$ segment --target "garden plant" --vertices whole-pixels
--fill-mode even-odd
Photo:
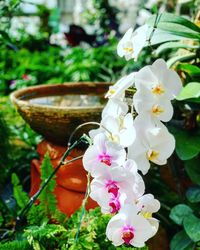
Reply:
[[[45,155],[41,168],[41,183],[39,191],[30,199],[27,186],[30,160],[37,156],[35,147],[41,138],[27,126],[10,106],[10,102],[6,96],[1,98],[0,128],[1,167],[0,198],[0,249],[32,249],[37,250],[50,249],[144,249],[168,249],[167,243],[172,250],[193,250],[200,249],[200,183],[199,155],[200,149],[200,67],[200,37],[198,1],[188,1],[189,8],[197,10],[190,20],[180,15],[152,10],[155,14],[148,18],[145,24],[135,29],[130,28],[116,45],[116,38],[112,37],[106,45],[96,48],[68,48],[64,51],[56,46],[51,46],[47,53],[45,48],[35,52],[31,58],[28,47],[15,48],[15,43],[4,31],[0,31],[2,41],[0,54],[2,61],[0,65],[1,77],[1,96],[9,94],[12,90],[41,83],[55,83],[71,81],[117,81],[109,89],[106,95],[107,103],[102,113],[101,122],[90,121],[96,127],[73,143],[73,134],[87,124],[83,124],[75,130],[70,139],[69,146],[56,168],[52,166],[49,155]],[[83,156],[83,166],[88,173],[86,193],[81,208],[69,218],[57,209],[57,202],[54,192],[56,184],[56,173],[65,161],[69,153],[82,142],[87,148]],[[86,206],[89,196],[100,205],[95,209],[87,211]],[[19,1],[11,1],[12,3],[4,8],[7,14],[15,12]],[[72,161],[77,162],[75,157]]]

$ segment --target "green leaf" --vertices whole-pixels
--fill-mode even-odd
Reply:
[[[187,190],[186,195],[187,199],[192,203],[196,203],[200,202],[200,186],[194,186],[196,187],[191,187]]]
[[[18,176],[14,173],[13,173],[11,178],[12,178],[13,191],[13,195],[17,203],[17,204],[21,209],[25,207],[28,202],[29,198],[27,193],[23,191],[22,185],[18,184],[20,183],[19,180]]]
[[[195,245],[187,235],[184,230],[179,232],[172,238],[172,239],[170,243],[170,250],[190,250],[194,249]]]
[[[199,46],[194,46],[187,44],[185,44],[181,42],[167,42],[161,45],[156,49],[155,53],[158,55],[163,52],[167,50],[176,48],[177,49],[183,48],[188,49],[197,49],[198,47]]]
[[[184,228],[188,236],[195,242],[196,242],[200,241],[200,219],[196,217],[196,216],[192,214],[188,214],[184,219],[183,222]]]
[[[183,36],[181,37],[187,38],[200,39],[200,28],[196,25],[190,21],[180,16],[177,16],[173,14],[169,13],[160,13],[162,14],[154,15],[149,18],[147,22],[150,26],[155,27],[155,26],[160,29],[165,30],[172,33],[176,35]]]
[[[147,38],[151,39],[150,40],[150,44],[153,45],[170,41],[174,41],[181,40],[182,38],[182,37],[159,29],[155,29],[154,33],[153,31],[152,33],[152,29],[150,29],[147,35]]]
[[[200,96],[200,83],[196,82],[192,82],[188,83],[185,87],[184,86],[181,92],[177,98],[176,99],[180,101],[183,100],[193,98],[199,98]]]
[[[175,128],[176,127],[169,127],[170,131],[172,132],[175,137],[176,141],[176,152],[179,158],[184,161],[185,160],[189,160],[193,158],[198,155],[200,151],[200,147],[199,132],[192,134],[184,130]]]
[[[177,66],[177,70],[180,70],[185,72],[191,76],[195,77],[199,77],[200,75],[200,68],[198,66],[190,64],[191,63],[181,63]]]
[[[196,54],[194,53],[189,53],[185,55],[176,56],[171,58],[167,61],[167,65],[169,68],[177,62],[182,62],[182,61],[184,62],[192,59],[196,57]]]
[[[200,185],[200,172],[199,163],[199,159],[198,157],[189,161],[186,161],[184,165],[185,167],[185,169],[187,173],[191,179],[194,183]]]
[[[46,187],[42,192],[40,195],[40,206],[45,213],[46,216],[50,216],[54,214],[56,210],[56,199],[54,194],[53,193],[54,190],[56,185],[55,178],[52,178]],[[47,152],[44,157],[44,159],[41,166],[41,177],[42,183],[41,181],[41,186],[45,183],[48,178],[53,171],[53,167],[51,163],[50,157],[49,156]]]
[[[183,221],[184,218],[190,214],[193,213],[192,209],[188,206],[184,204],[179,204],[172,208],[172,209],[170,213],[170,217],[176,224],[181,225],[182,225]]]

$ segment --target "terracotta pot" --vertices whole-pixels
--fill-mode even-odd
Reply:
[[[87,180],[86,173],[82,165],[82,160],[80,159],[76,161],[62,166],[58,171],[56,175],[56,187],[54,192],[56,196],[58,209],[69,216],[75,212],[81,205],[84,198],[87,184]],[[68,148],[55,145],[46,141],[42,141],[38,146],[38,152],[40,155],[40,160],[34,159],[31,164],[31,187],[30,196],[33,196],[38,190],[41,182],[40,175],[40,169],[42,161],[46,152],[50,152],[49,153],[53,167],[56,168],[64,152]],[[83,151],[79,150],[73,150],[66,160],[70,160],[74,158],[83,154]],[[88,209],[93,208],[97,206],[96,202],[89,198],[86,208]]]

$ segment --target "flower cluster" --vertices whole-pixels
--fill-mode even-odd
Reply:
[[[111,86],[106,96],[109,100],[102,113],[102,119],[100,128],[90,131],[90,136],[93,140],[93,143],[86,151],[83,158],[83,163],[84,167],[92,176],[90,197],[98,203],[101,208],[102,213],[109,213],[114,215],[107,225],[106,234],[108,238],[116,246],[123,244],[131,245],[135,247],[143,247],[148,239],[154,236],[158,229],[158,220],[152,217],[152,214],[158,211],[160,207],[159,201],[151,194],[145,194],[145,185],[140,173],[145,174],[148,172],[151,162],[160,165],[166,164],[167,160],[173,152],[175,147],[175,141],[173,137],[162,122],[167,122],[172,118],[173,112],[173,108],[171,101],[179,94],[182,85],[180,79],[176,73],[168,68],[164,60],[158,59],[150,66],[146,66],[140,70],[122,78],[115,85]],[[118,46],[119,52],[128,59],[133,57],[134,46],[133,42],[135,36],[130,29]],[[131,102],[129,106],[125,97],[125,92],[130,86],[135,86],[136,91]],[[135,109],[137,116],[133,119],[133,110]]]

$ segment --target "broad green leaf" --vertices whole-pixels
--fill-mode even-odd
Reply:
[[[184,217],[185,217],[190,214],[193,213],[192,209],[188,206],[184,204],[179,204],[172,208],[172,209],[170,213],[170,216],[169,216],[176,224],[181,225],[182,225]]]
[[[193,98],[199,98],[200,96],[200,83],[196,82],[192,82],[188,83],[185,87],[184,86],[181,92],[177,98],[176,99],[180,101],[183,100]]]
[[[194,46],[187,44],[185,44],[181,42],[167,42],[163,44],[158,47],[155,52],[157,55],[167,50],[175,48],[177,49],[181,48],[190,49],[197,49],[198,47],[199,46]]]
[[[200,68],[197,66],[187,63],[180,63],[177,67],[177,69],[185,72],[192,76],[196,77],[200,76]]]
[[[170,243],[170,250],[190,250],[194,249],[195,245],[195,243],[191,241],[191,240],[187,235],[184,230],[179,232],[172,238],[172,239]]]
[[[200,160],[198,157],[189,161],[186,161],[184,165],[187,173],[191,179],[194,183],[200,185],[200,171],[199,164]]]
[[[184,228],[188,236],[195,242],[196,242],[200,241],[200,219],[196,217],[196,216],[192,214],[188,214],[184,219],[183,222]]]
[[[184,62],[192,59],[196,57],[196,54],[194,53],[189,53],[185,55],[176,56],[171,58],[167,61],[167,65],[169,68],[177,62]]]
[[[147,34],[147,39],[151,39],[150,40],[149,44],[146,44],[149,45],[150,43],[150,45],[154,45],[170,41],[174,41],[181,40],[182,38],[182,37],[159,29],[155,29],[155,31],[154,32],[150,32],[153,30],[151,28],[149,31],[149,34]]]
[[[200,202],[200,186],[194,186],[196,187],[191,187],[187,190],[186,195],[187,199],[192,203],[196,203]]]
[[[164,23],[158,23],[157,26],[158,29],[164,30],[171,33],[175,35],[182,36],[180,37],[191,39],[200,40],[200,34],[191,30],[192,29],[189,29],[184,26],[172,23],[162,22]]]
[[[180,16],[175,15],[170,13],[162,13],[160,14],[151,16],[148,20],[147,22],[149,25],[154,27],[156,23],[156,27],[160,28],[161,27],[165,29],[166,30],[181,32],[183,31],[183,33],[186,31],[190,32],[192,34],[196,34],[199,38],[200,28],[192,22]],[[177,29],[178,26],[179,28],[179,30],[175,30]],[[168,26],[169,25],[171,26]]]
[[[169,127],[170,131],[172,132],[175,137],[176,141],[176,152],[178,156],[181,160],[189,160],[193,158],[199,154],[200,150],[200,134],[198,133],[200,132],[191,134],[191,133],[181,129],[178,129],[174,127]]]
[[[200,98],[190,98],[192,99],[187,99],[187,102],[195,103],[199,104],[200,102]]]

